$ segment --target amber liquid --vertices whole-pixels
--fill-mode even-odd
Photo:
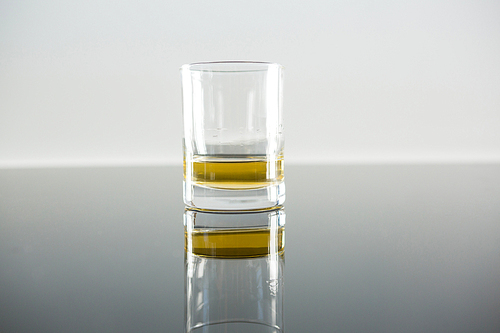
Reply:
[[[185,231],[185,250],[193,254],[206,257],[221,258],[248,258],[264,256],[275,253],[281,254],[284,250],[284,227],[280,227],[277,231],[266,228],[251,228],[253,229],[227,230],[193,231],[189,232]]]
[[[203,186],[220,189],[232,190],[256,189],[261,188],[282,182],[284,177],[283,166],[283,156],[273,160],[264,158],[261,156],[246,156],[242,157],[234,156],[209,156],[196,156],[190,161],[184,160],[184,178],[190,177],[191,181],[198,185]]]

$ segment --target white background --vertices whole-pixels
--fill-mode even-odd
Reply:
[[[500,1],[130,1],[23,1],[1,0],[0,5],[0,167],[101,165],[182,164],[182,124],[179,67],[184,63],[213,60],[256,60],[277,62],[285,66],[286,163],[500,162]]]

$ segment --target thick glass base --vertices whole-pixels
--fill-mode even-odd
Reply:
[[[216,210],[243,210],[262,209],[274,207],[283,204],[285,200],[285,186],[284,182],[257,189],[235,190],[230,190],[213,188],[201,186],[184,180],[184,203],[188,206],[201,209]]]

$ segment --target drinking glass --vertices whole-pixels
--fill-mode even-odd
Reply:
[[[260,62],[228,61],[230,62],[208,62],[189,64],[181,67],[184,125],[184,203],[189,206],[204,209],[235,210],[268,208],[283,204],[285,197],[284,174],[284,135],[282,106],[283,76],[283,68],[280,64]]]

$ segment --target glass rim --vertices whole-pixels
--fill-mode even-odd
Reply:
[[[203,72],[232,73],[245,72],[259,72],[266,71],[273,67],[284,69],[284,66],[277,63],[260,61],[237,61],[213,61],[197,62],[183,65],[180,68],[181,71],[188,70],[186,71]]]

